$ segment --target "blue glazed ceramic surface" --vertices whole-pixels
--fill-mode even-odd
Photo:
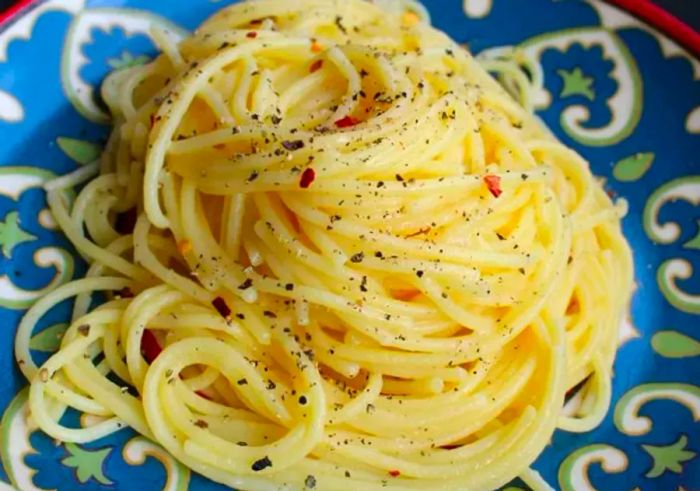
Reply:
[[[627,199],[631,208],[623,226],[634,250],[637,284],[630,317],[623,323],[615,369],[613,402],[607,418],[597,430],[581,436],[558,431],[534,466],[552,488],[566,490],[700,490],[700,230],[700,64],[671,41],[627,15],[595,0],[424,0],[434,25],[483,56],[496,55],[501,47],[519,45],[527,57],[543,66],[544,89],[536,95],[535,107],[555,134],[590,160],[594,172],[604,178],[609,192]],[[13,356],[14,331],[25,309],[47,290],[83,273],[85,267],[47,212],[41,184],[53,175],[64,174],[95,158],[109,130],[106,116],[95,95],[107,71],[147,60],[155,52],[148,28],[155,23],[186,33],[226,3],[212,0],[49,0],[35,2],[32,7],[0,28],[0,324],[5,333],[0,345],[0,456],[0,489],[61,490],[127,489],[135,483],[148,490],[211,490],[223,488],[182,467],[160,448],[126,429],[105,440],[85,445],[59,445],[27,422],[25,384]],[[64,304],[45,317],[31,341],[35,358],[40,361],[57,346],[71,305]],[[526,488],[516,481],[509,490]]]

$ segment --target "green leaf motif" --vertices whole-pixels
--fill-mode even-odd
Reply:
[[[134,66],[142,65],[149,61],[149,56],[142,55],[135,57],[128,51],[123,51],[120,57],[116,58],[111,58],[107,60],[107,64],[115,70],[119,70]]]
[[[581,95],[592,101],[595,99],[595,93],[592,86],[594,79],[585,75],[582,71],[580,67],[575,67],[572,71],[561,69],[556,72],[562,77],[563,87],[560,94],[560,98],[577,95]]]
[[[655,158],[655,154],[650,152],[645,153],[640,153],[630,156],[619,161],[614,166],[613,171],[613,175],[618,181],[627,182],[637,181],[644,176],[651,166]]]
[[[6,215],[4,222],[0,220],[0,246],[2,246],[2,252],[5,257],[9,259],[11,256],[13,249],[18,245],[25,242],[31,241],[36,239],[36,237],[22,230],[19,225],[19,215],[17,211],[12,211]]]
[[[107,478],[103,472],[103,462],[112,451],[112,447],[109,447],[97,450],[90,450],[84,449],[73,443],[66,443],[65,447],[70,455],[66,457],[61,461],[64,465],[75,469],[77,478],[81,484],[87,483],[91,478],[102,484],[109,485],[113,482]]]
[[[51,326],[43,330],[32,337],[29,344],[30,349],[43,352],[56,352],[60,346],[61,341],[69,324],[64,323],[60,323]]]
[[[667,358],[683,358],[692,357],[700,355],[700,342],[686,335],[676,331],[658,331],[652,338],[651,343],[653,348],[658,354]]]
[[[643,449],[653,458],[653,466],[645,476],[649,478],[655,478],[660,476],[668,470],[673,472],[679,474],[683,471],[683,463],[695,458],[696,453],[686,449],[687,441],[687,437],[683,434],[676,443],[666,446],[662,446],[642,445]]]
[[[700,220],[697,221],[698,228],[698,232],[695,237],[684,244],[683,245],[684,248],[689,249],[693,249],[697,250],[700,249]]]
[[[70,158],[76,162],[83,165],[91,163],[98,159],[102,151],[102,147],[96,143],[82,140],[65,137],[57,137],[57,143],[60,149]]]

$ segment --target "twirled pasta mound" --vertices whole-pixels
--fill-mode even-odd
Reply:
[[[225,7],[180,44],[157,32],[163,54],[150,63],[117,71],[106,80],[101,93],[113,116],[114,129],[100,161],[47,184],[49,204],[57,222],[90,266],[87,274],[42,298],[23,318],[15,343],[22,372],[31,380],[30,415],[43,431],[62,441],[89,442],[128,426],[158,443],[188,467],[216,481],[244,490],[317,489],[328,490],[426,489],[482,491],[500,486],[519,475],[536,486],[537,476],[528,470],[557,427],[580,432],[597,425],[607,409],[618,325],[631,293],[632,269],[629,249],[619,229],[625,203],[615,207],[580,156],[560,143],[506,93],[467,52],[411,11],[391,12],[361,0],[261,0]],[[32,360],[27,342],[40,318],[55,305],[74,296],[73,319],[59,350],[39,368]],[[59,421],[68,407],[93,416],[85,428],[69,428]],[[584,381],[580,406],[566,417],[562,413],[566,391]],[[107,298],[100,306],[91,305],[95,291]],[[85,182],[77,196],[71,189]]]

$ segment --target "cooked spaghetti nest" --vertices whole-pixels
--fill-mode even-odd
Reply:
[[[632,278],[630,252],[619,226],[626,204],[613,204],[580,156],[557,141],[536,119],[509,96],[464,49],[422,20],[419,10],[389,11],[360,0],[259,0],[226,7],[203,24],[192,36],[176,44],[166,31],[154,32],[163,53],[150,63],[113,72],[102,85],[102,96],[112,115],[114,127],[101,160],[46,185],[52,215],[90,267],[84,277],[60,287],[37,302],[23,318],[16,339],[16,358],[31,384],[29,403],[32,420],[47,434],[66,442],[90,442],[128,426],[158,443],[188,467],[216,481],[244,490],[310,489],[337,490],[409,489],[482,490],[499,487],[519,475],[535,485],[538,477],[528,469],[557,428],[582,432],[597,425],[607,410],[618,325],[629,300]],[[31,359],[28,339],[46,311],[73,297],[73,319],[58,350],[39,368]],[[68,407],[90,416],[82,427],[68,427],[60,420]],[[566,392],[584,381],[577,408],[562,413]],[[95,292],[106,302],[93,306]]]

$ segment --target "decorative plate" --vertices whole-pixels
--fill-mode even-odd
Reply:
[[[544,68],[544,89],[536,97],[536,109],[552,130],[590,161],[595,173],[605,178],[609,192],[629,199],[630,211],[624,221],[625,231],[634,249],[637,283],[630,317],[623,323],[615,371],[613,402],[606,420],[596,431],[581,435],[558,432],[534,466],[552,488],[566,490],[700,490],[700,229],[700,63],[674,41],[625,12],[600,1],[560,0],[425,0],[434,24],[485,57],[496,47],[517,45]],[[0,407],[3,413],[0,431],[0,491],[127,489],[132,482],[147,490],[206,490],[223,489],[178,464],[161,448],[127,430],[90,445],[59,444],[27,424],[25,384],[12,354],[15,328],[25,309],[47,290],[83,273],[84,266],[48,214],[41,184],[53,175],[66,173],[96,158],[108,130],[107,117],[95,94],[107,71],[143,62],[155,53],[148,26],[162,23],[184,34],[224,4],[215,0],[39,0],[22,4],[0,24],[0,323],[5,332],[0,347]],[[57,347],[70,307],[63,304],[47,317],[30,343],[38,360]],[[525,489],[517,481],[508,490]]]

